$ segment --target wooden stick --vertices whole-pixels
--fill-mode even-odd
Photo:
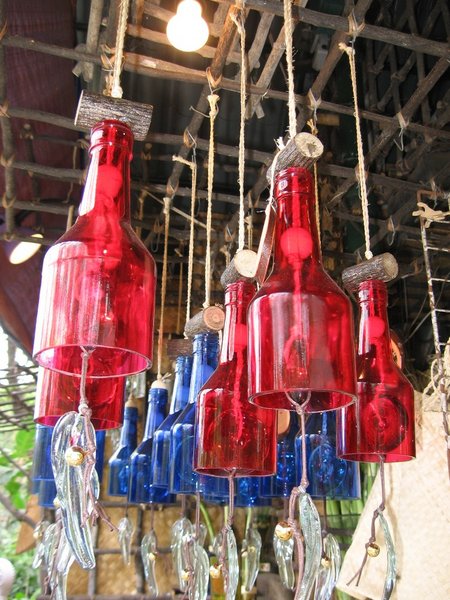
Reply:
[[[145,141],[150,126],[153,108],[151,105],[97,94],[83,90],[81,94],[75,118],[75,125],[82,127],[92,127],[97,123],[105,119],[116,119],[125,123],[130,127],[136,140]]]
[[[192,339],[169,339],[167,342],[167,355],[171,360],[175,360],[179,356],[188,356],[192,354]]]
[[[342,273],[342,279],[344,287],[349,291],[353,292],[357,290],[361,282],[369,280],[380,280],[386,282],[394,280],[398,273],[398,265],[397,261],[393,255],[389,253],[383,253],[359,264],[346,268]]]
[[[225,315],[224,310],[219,306],[211,306],[204,309],[189,320],[186,324],[184,333],[188,337],[192,338],[199,333],[214,332],[220,331],[224,327]]]
[[[315,136],[306,132],[302,132],[297,134],[294,138],[290,139],[284,148],[277,154],[276,169],[276,173],[289,167],[298,167],[311,168],[323,153],[323,145],[319,139]],[[267,171],[267,179],[269,183],[272,180],[273,172],[273,163]]]
[[[234,283],[240,279],[251,281],[255,277],[256,269],[256,264],[257,254],[253,251],[249,249],[244,249],[237,252],[223,273],[220,279],[221,284],[225,289],[227,285]]]

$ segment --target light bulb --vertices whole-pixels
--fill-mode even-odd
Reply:
[[[196,0],[182,0],[178,6],[176,15],[169,20],[167,27],[167,35],[170,42],[175,48],[185,52],[195,51],[205,45],[209,35],[209,30],[207,24],[201,15],[202,11],[201,6]]]
[[[9,256],[9,262],[16,265],[27,261],[28,260],[37,253],[41,245],[40,243],[28,242],[19,242],[14,248]],[[39,233],[36,233],[29,236],[35,238],[43,238],[43,235]]]

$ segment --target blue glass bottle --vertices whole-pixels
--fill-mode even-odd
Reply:
[[[106,431],[104,430],[100,430],[95,432],[96,440],[96,461],[95,468],[97,472],[100,484],[103,478],[104,458]]]
[[[280,411],[278,418],[277,461],[277,471],[274,476],[262,478],[261,493],[261,497],[288,497],[293,489],[298,483],[295,458],[295,442],[299,427],[297,415],[295,412]]]
[[[151,458],[154,432],[163,421],[165,416],[168,394],[167,388],[161,386],[157,381],[153,383],[148,396],[148,406],[145,427],[142,441],[131,456],[130,463],[130,475],[129,482],[128,499],[130,503],[140,503],[163,502],[174,501],[174,497],[169,495],[167,490],[160,488],[153,488],[152,481]]]
[[[159,427],[155,431],[153,437],[151,464],[151,468],[153,476],[153,486],[168,489],[169,483],[170,464],[169,460],[170,452],[170,433],[173,425],[188,402],[193,360],[192,356],[179,356],[176,360],[174,388],[172,394],[169,414]]]
[[[262,485],[265,479],[272,479],[272,477],[245,477],[236,479],[236,488],[235,507],[251,507],[270,506],[271,502],[269,498],[265,498],[261,497]]]
[[[308,416],[305,428],[306,441],[307,473],[309,484],[307,491],[313,498],[322,498],[344,500],[356,499],[360,497],[360,476],[358,463],[341,459],[336,456],[336,412],[332,411],[321,413],[316,413]],[[296,464],[298,480],[301,480],[302,468],[302,437],[300,432],[296,440]]]
[[[128,489],[130,466],[130,458],[137,445],[137,431],[138,409],[134,407],[125,407],[124,416],[124,420],[121,432],[119,446],[109,460],[109,477],[108,494],[111,496],[128,496]]]
[[[39,481],[38,505],[42,507],[53,509],[55,508],[54,501],[57,495],[56,485],[53,479],[51,480],[43,480]]]
[[[51,441],[53,432],[53,428],[37,424],[36,426],[34,450],[33,453],[33,463],[32,480],[38,481],[47,480],[54,480],[51,462]]]
[[[193,467],[194,444],[195,438],[194,434],[195,418],[198,392],[216,369],[218,362],[219,341],[217,333],[203,333],[195,335],[193,343],[193,352],[194,356],[189,397],[188,403],[173,425],[170,438],[170,474],[169,489],[171,493],[191,494],[196,493],[198,484],[198,474],[194,472]]]

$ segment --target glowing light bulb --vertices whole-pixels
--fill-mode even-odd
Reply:
[[[201,5],[195,0],[182,0],[178,6],[176,15],[169,20],[167,27],[167,35],[170,42],[175,48],[185,52],[189,52],[197,50],[206,44],[209,34],[209,30],[207,24],[201,15],[202,11]]]
[[[25,262],[31,258],[37,253],[41,246],[41,243],[27,242],[22,241],[18,243],[11,252],[9,256],[9,260],[11,264],[21,264]],[[43,235],[39,233],[36,233],[29,236],[35,238],[43,238]]]

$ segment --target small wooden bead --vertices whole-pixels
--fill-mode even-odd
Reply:
[[[65,459],[68,465],[74,467],[82,465],[85,460],[86,454],[85,450],[79,446],[73,446],[66,449],[65,455]]]
[[[293,528],[285,521],[281,521],[283,522],[278,523],[275,528],[275,534],[278,538],[279,539],[283,541],[287,541],[291,539],[293,536]]]
[[[371,542],[367,547],[367,554],[371,557],[377,557],[380,553],[380,549],[379,545],[374,542]]]

